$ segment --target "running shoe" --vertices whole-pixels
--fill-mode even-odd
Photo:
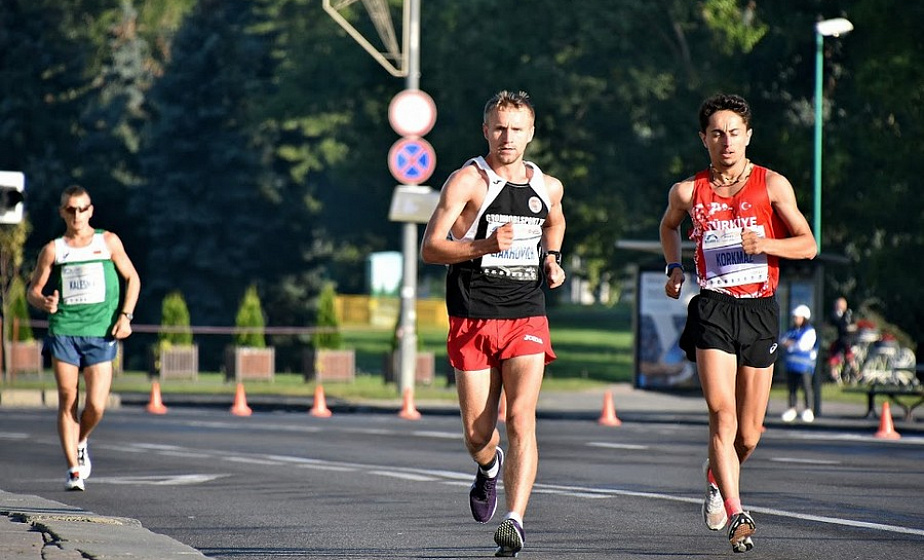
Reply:
[[[781,416],[781,418],[784,422],[789,423],[793,422],[797,416],[797,410],[794,408],[790,408],[785,411]]]
[[[471,486],[470,493],[470,506],[473,517],[478,523],[486,523],[491,520],[495,512],[497,504],[497,493],[496,484],[502,470],[503,466],[504,455],[502,449],[498,447],[496,453],[496,458],[498,470],[497,476],[490,478],[483,474],[480,467],[477,468],[475,480]]]
[[[516,557],[523,547],[525,541],[525,537],[523,529],[519,523],[514,519],[508,518],[501,523],[494,534],[494,539],[498,547],[495,553],[495,557]]]
[[[77,450],[77,460],[81,478],[85,479],[89,479],[92,469],[92,465],[88,451],[88,446],[86,442],[82,446],[78,445]]]
[[[802,421],[806,423],[810,423],[814,422],[815,417],[813,411],[810,409],[806,409],[802,411],[801,417]]]
[[[80,471],[68,471],[68,472],[65,484],[65,490],[70,491],[84,491],[85,487],[84,482],[80,475]]]
[[[714,484],[708,481],[708,475],[709,463],[707,458],[703,466],[703,474],[707,481],[707,485],[702,508],[702,513],[704,521],[709,530],[715,531],[719,531],[726,525],[728,518],[724,505],[724,500],[718,487]]]
[[[728,539],[732,546],[734,552],[739,553],[747,552],[753,548],[753,543],[751,536],[756,530],[755,524],[748,512],[742,512],[734,515],[731,520],[728,531]]]

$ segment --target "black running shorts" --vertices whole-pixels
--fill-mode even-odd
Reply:
[[[678,343],[690,361],[696,361],[696,349],[717,349],[736,356],[738,365],[759,368],[765,368],[773,365],[777,358],[779,345],[779,306],[775,297],[759,298],[737,298],[708,290],[704,290],[689,302],[686,325]]]

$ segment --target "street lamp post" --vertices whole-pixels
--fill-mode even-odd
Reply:
[[[822,228],[821,211],[822,189],[822,138],[823,116],[823,41],[825,36],[837,37],[853,30],[853,24],[845,18],[835,18],[818,22],[815,27],[816,47],[815,102],[814,145],[814,185],[813,226],[816,243],[819,254],[821,250],[821,232]]]

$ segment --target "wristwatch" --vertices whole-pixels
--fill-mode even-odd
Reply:
[[[132,321],[134,317],[132,313],[122,311],[121,314],[126,316],[129,321]]]
[[[562,262],[562,252],[555,250],[550,250],[545,253],[543,260],[549,256],[554,256],[555,261],[560,267]]]
[[[678,268],[683,272],[686,272],[682,264],[678,262],[673,262],[666,265],[665,269],[665,273],[668,277],[671,276],[673,269]]]

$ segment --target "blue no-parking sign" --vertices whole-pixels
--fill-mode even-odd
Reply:
[[[430,178],[435,168],[436,158],[434,149],[427,141],[420,138],[403,138],[394,143],[388,154],[388,167],[393,176],[402,184],[415,185],[423,182]]]

